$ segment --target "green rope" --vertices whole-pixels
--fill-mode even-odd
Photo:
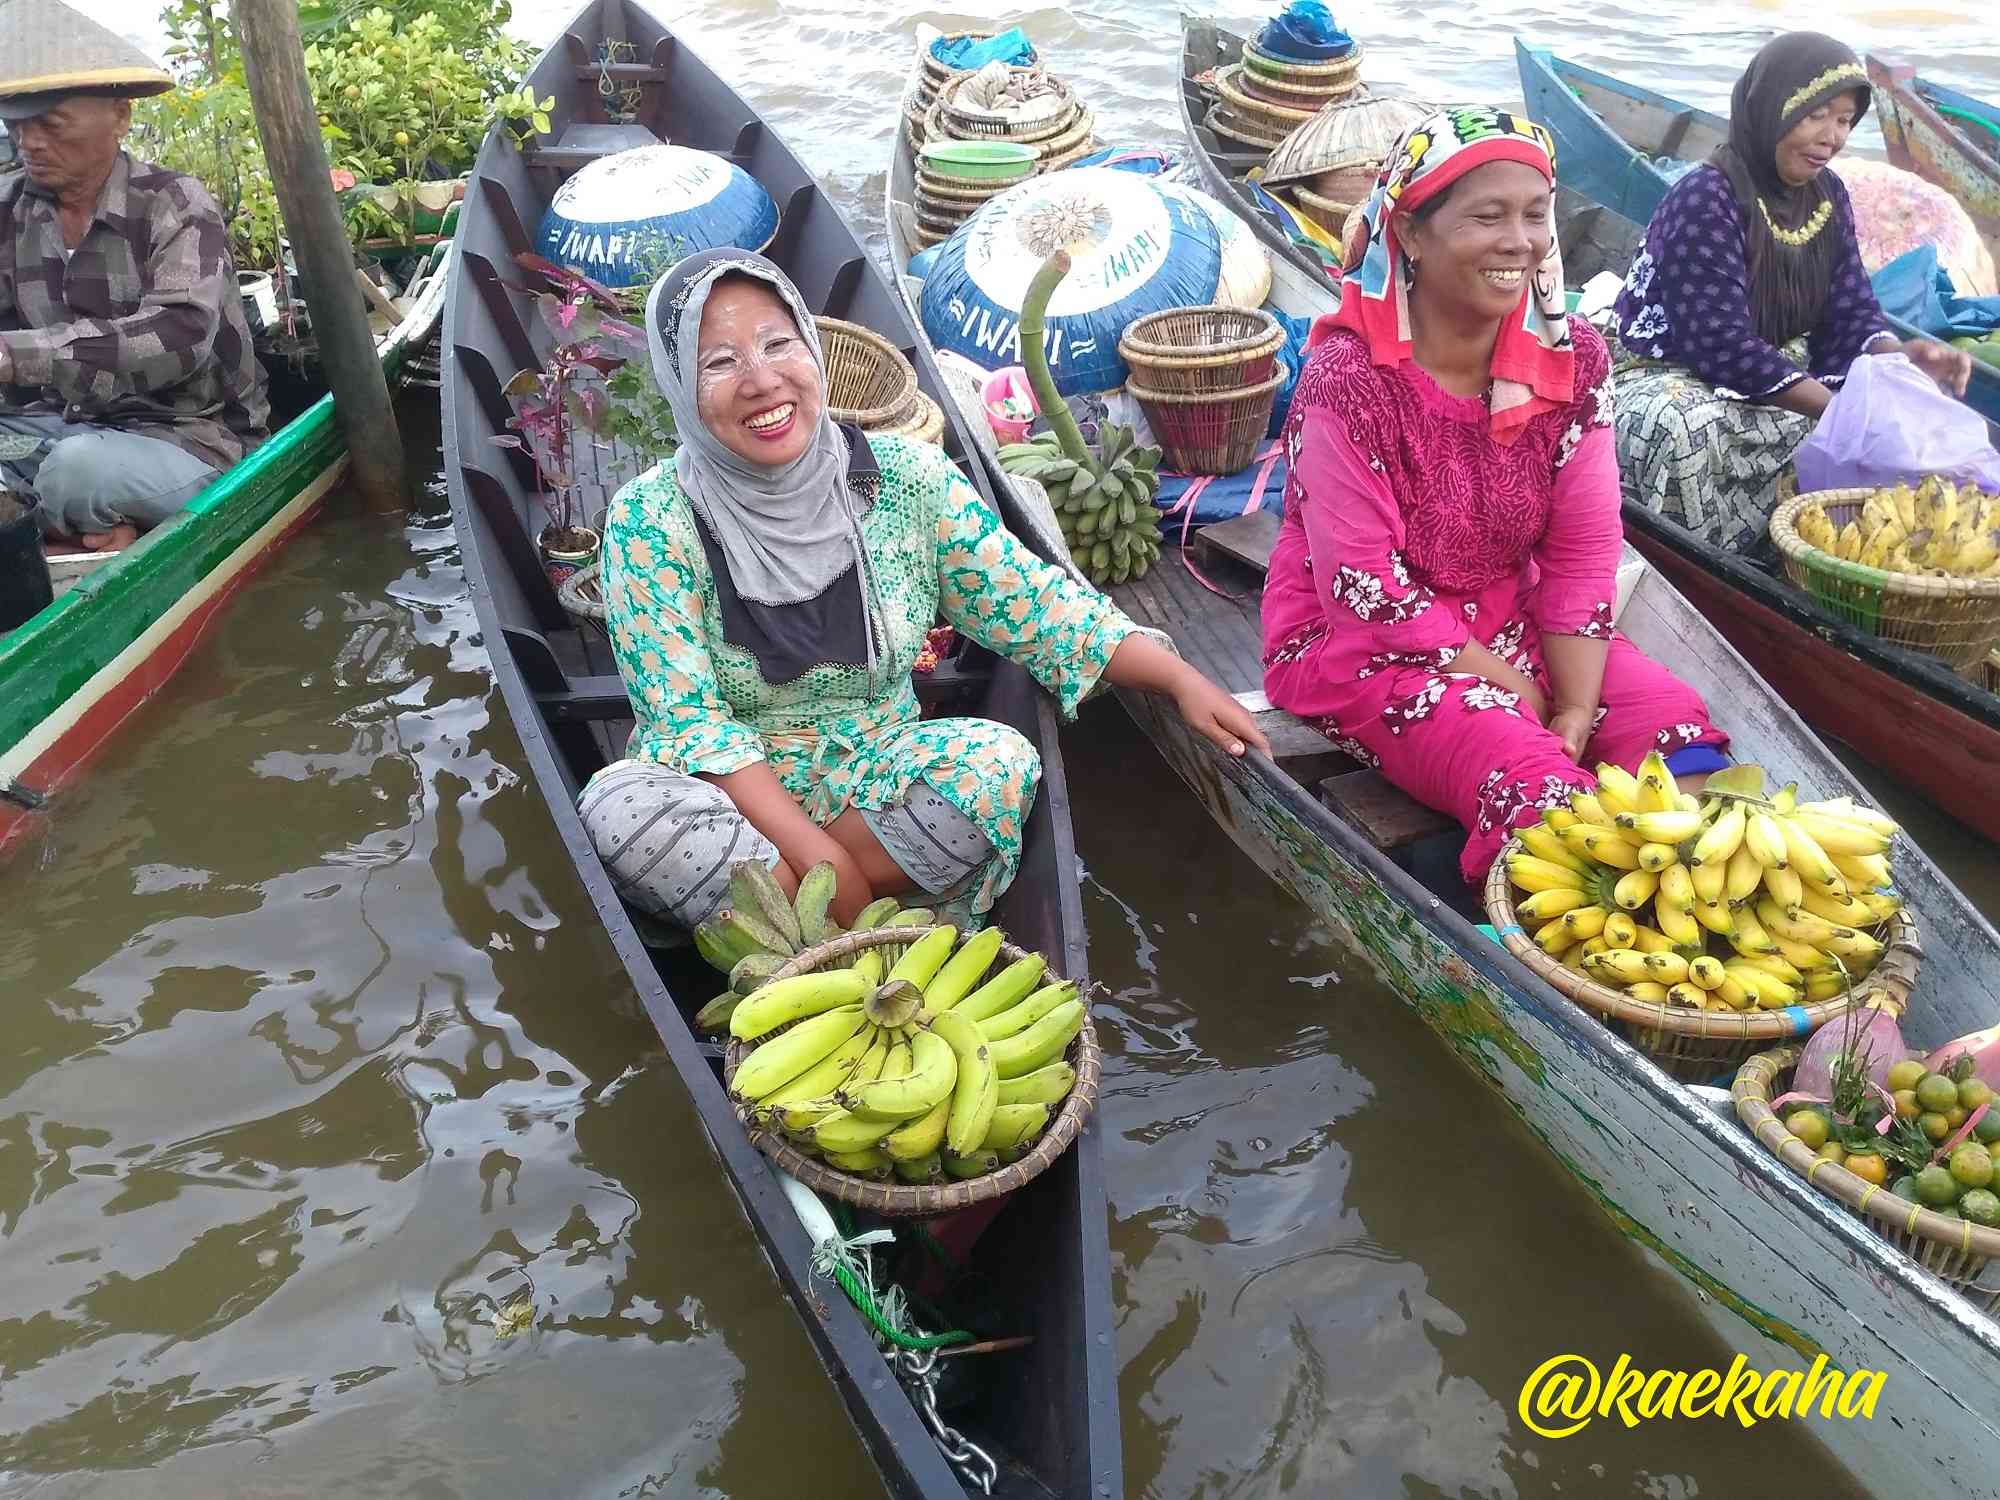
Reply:
[[[881,1313],[862,1279],[845,1266],[836,1263],[830,1267],[831,1274],[846,1293],[857,1310],[882,1339],[902,1349],[915,1350],[930,1350],[973,1342],[975,1336],[963,1330],[951,1330],[935,1335],[910,1335],[895,1327]]]
[[[1939,114],[1979,126],[2000,139],[2000,124],[1980,115],[1952,106],[1933,102],[1933,107]]]

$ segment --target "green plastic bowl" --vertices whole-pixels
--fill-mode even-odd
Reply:
[[[1037,152],[1026,146],[1005,142],[948,141],[929,144],[920,149],[920,158],[924,167],[939,176],[982,181],[1002,181],[1031,174],[1037,160]]]

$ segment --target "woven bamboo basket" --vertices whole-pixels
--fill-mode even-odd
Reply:
[[[1004,1196],[1021,1187],[1048,1168],[1074,1142],[1097,1102],[1101,1076],[1101,1052],[1087,1004],[1083,1027],[1066,1054],[1078,1080],[1027,1154],[994,1172],[967,1180],[925,1186],[870,1181],[838,1170],[806,1154],[782,1135],[746,1125],[752,1143],[778,1166],[815,1191],[889,1217],[930,1217],[949,1213]],[[843,964],[870,946],[900,946],[919,940],[930,928],[908,927],[849,933],[799,953],[771,976],[775,980]],[[749,1049],[742,1041],[731,1040],[725,1053],[725,1082],[730,1080]],[[1031,955],[1004,940],[994,961],[992,972]],[[1060,982],[1061,976],[1049,969],[1045,982]]]
[[[936,57],[933,51],[927,47],[921,52],[922,72],[925,81],[932,92],[949,80],[965,71],[945,63]],[[989,40],[998,33],[989,31],[967,31],[943,34],[932,43],[966,40],[977,41]]]
[[[1233,64],[1218,69],[1215,76],[1215,85],[1220,95],[1239,118],[1275,129],[1284,134],[1311,120],[1317,112],[1317,108],[1298,108],[1261,99],[1246,91],[1240,80],[1241,64]]]
[[[1034,174],[1038,163],[1029,163],[1019,176],[1002,179],[980,179],[939,173],[920,166],[916,172],[916,184],[920,194],[944,200],[961,200],[979,203],[1024,181]]]
[[[602,592],[602,561],[595,561],[571,575],[557,588],[558,600],[565,611],[583,627],[595,630],[608,638],[607,609]]]
[[[1981,1277],[1981,1270],[2000,1253],[2000,1231],[1959,1219],[1950,1219],[1862,1179],[1841,1166],[1818,1158],[1777,1116],[1770,1102],[1784,1093],[1801,1051],[1795,1047],[1783,1047],[1748,1058],[1737,1072],[1731,1090],[1737,1117],[1767,1149],[1821,1192],[1841,1202],[1878,1235],[1949,1284],[1981,1310],[1991,1313],[2000,1305],[2000,1277]]]
[[[911,364],[891,342],[868,328],[831,318],[817,317],[816,322],[825,359],[826,405],[833,420],[868,428],[879,424],[905,408],[916,391],[916,377]]]
[[[1319,225],[1337,235],[1342,235],[1347,219],[1357,206],[1357,202],[1342,202],[1325,197],[1302,185],[1294,185],[1290,190],[1299,207]]]
[[[1029,145],[1059,136],[1073,125],[1080,106],[1067,84],[1036,69],[1016,68],[1009,71],[1017,75],[1032,74],[1047,81],[1051,91],[1033,101],[1038,107],[996,113],[957,104],[958,95],[974,75],[960,73],[939,90],[934,110],[940,124],[932,126],[932,134],[967,140],[1005,140]]]
[[[944,417],[942,407],[919,389],[907,407],[885,423],[868,430],[886,435],[908,437],[923,442],[941,444],[944,430]]]
[[[1210,110],[1205,121],[1208,128],[1220,137],[1268,154],[1283,142],[1287,132],[1281,128],[1266,127],[1241,117],[1225,104],[1219,104]]]
[[[1834,616],[1897,645],[1938,657],[1959,670],[1977,666],[2000,640],[2000,578],[1966,579],[1887,571],[1839,559],[1805,542],[1796,531],[1796,518],[1807,505],[1822,504],[1836,531],[1856,516],[1872,491],[1858,488],[1804,493],[1778,507],[1770,522],[1770,536],[1782,555],[1788,578]]]
[[[1266,436],[1277,391],[1286,377],[1280,372],[1257,384],[1226,391],[1178,392],[1153,390],[1132,379],[1125,388],[1139,402],[1163,451],[1161,467],[1181,474],[1233,475],[1248,465]]]
[[[1539,948],[1523,930],[1515,910],[1514,892],[1506,874],[1507,857],[1521,847],[1511,838],[1488,874],[1482,897],[1491,922],[1506,951],[1559,991],[1605,1020],[1626,1022],[1628,1041],[1670,1076],[1689,1082],[1708,1082],[1774,1042],[1803,1037],[1877,995],[1889,995],[1906,1009],[1919,974],[1921,948],[1915,924],[1905,910],[1873,931],[1886,947],[1875,969],[1846,997],[1778,1010],[1720,1012],[1639,1000],[1563,965]]]
[[[1094,113],[1087,108],[1079,108],[1068,126],[1058,135],[1030,143],[1038,154],[1037,171],[1051,170],[1051,161],[1065,157],[1072,157],[1091,140],[1095,121]]]
[[[1130,369],[1130,379],[1145,388],[1160,393],[1229,392],[1264,382],[1275,372],[1277,355],[1285,340],[1284,328],[1267,312],[1215,305],[1171,309],[1142,317],[1129,324],[1119,340],[1119,353]]]
[[[1306,62],[1278,57],[1259,48],[1253,39],[1245,39],[1241,51],[1243,65],[1268,77],[1301,83],[1316,80],[1331,85],[1356,78],[1364,55],[1359,43],[1346,56],[1324,62]]]
[[[1088,134],[1072,148],[1057,155],[1046,158],[1038,164],[1038,171],[1044,173],[1062,170],[1094,152],[1103,149],[1103,143],[1092,134]]]
[[[915,209],[915,215],[920,226],[948,237],[971,217],[973,210],[969,207],[962,211],[940,210],[936,205],[921,200]]]

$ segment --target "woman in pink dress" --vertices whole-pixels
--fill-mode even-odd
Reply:
[[[1635,649],[1611,624],[1622,536],[1607,347],[1593,328],[1566,319],[1561,262],[1552,220],[1553,147],[1544,128],[1502,110],[1454,107],[1413,127],[1391,152],[1348,253],[1340,310],[1318,320],[1285,432],[1289,465],[1284,521],[1262,598],[1268,699],[1319,726],[1339,748],[1464,825],[1469,839],[1460,865],[1468,882],[1482,880],[1509,831],[1596,781],[1580,764],[1611,762],[1629,769],[1658,747],[1678,776],[1696,780],[1724,764],[1726,739],[1695,692]]]

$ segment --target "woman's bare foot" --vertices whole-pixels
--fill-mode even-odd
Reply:
[[[137,540],[138,534],[136,527],[128,523],[119,523],[106,531],[81,533],[77,539],[85,549],[95,552],[117,551],[129,546]]]

